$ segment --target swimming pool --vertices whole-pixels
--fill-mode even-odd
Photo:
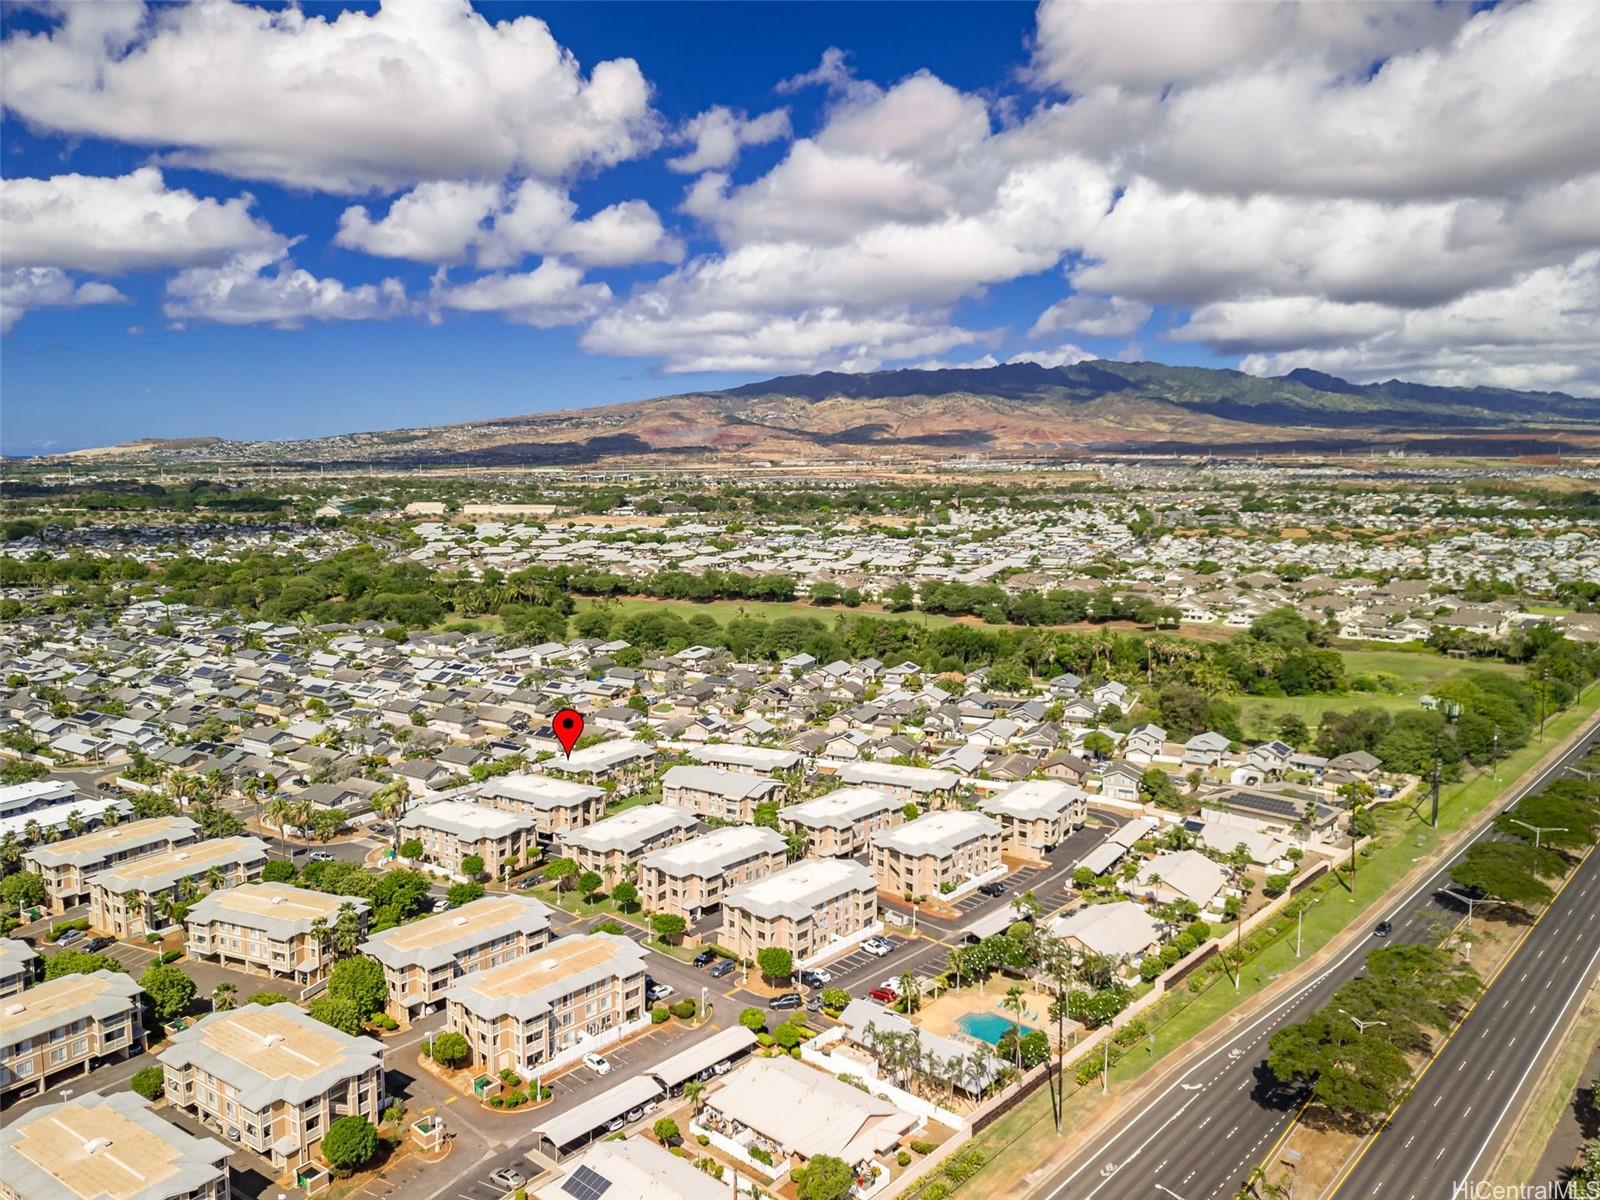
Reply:
[[[1016,1027],[1014,1021],[996,1013],[983,1012],[966,1014],[958,1018],[956,1024],[964,1033],[995,1046],[1006,1032]],[[1025,1035],[1034,1031],[1029,1026],[1023,1025],[1021,1032]]]

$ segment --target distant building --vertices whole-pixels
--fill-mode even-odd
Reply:
[[[492,877],[499,876],[502,867],[518,864],[527,856],[533,843],[534,820],[530,817],[460,800],[441,800],[411,809],[397,823],[399,841],[403,843],[413,839],[420,841],[426,858],[454,875],[463,875],[462,859],[475,855],[482,859],[485,873]]]
[[[626,809],[585,828],[564,834],[559,843],[562,854],[573,859],[581,872],[591,871],[602,876],[606,890],[614,887],[647,853],[681,843],[699,823],[692,813],[665,804],[652,804]]]
[[[707,817],[746,823],[753,821],[755,806],[768,801],[782,802],[785,788],[779,782],[751,773],[721,770],[703,766],[679,765],[669,769],[662,778],[662,798],[664,803]]]
[[[507,775],[487,781],[477,792],[480,804],[530,819],[540,844],[549,844],[572,832],[598,821],[604,816],[607,797],[602,788],[539,774]]]
[[[959,777],[953,772],[893,763],[859,762],[841,766],[838,773],[840,780],[847,785],[866,785],[880,789],[904,802],[913,801],[930,808],[945,807],[954,802]]]
[[[1073,830],[1082,826],[1087,818],[1088,793],[1073,784],[1051,779],[1032,779],[1015,783],[996,795],[979,802],[978,809],[1000,823],[1005,849],[1012,853],[1039,856],[1061,844]]]
[[[162,900],[183,900],[185,884],[200,892],[215,887],[230,887],[259,878],[268,858],[267,844],[255,837],[237,836],[212,839],[150,855],[89,877],[91,926],[120,938],[133,938],[162,926]]]
[[[619,1200],[728,1200],[728,1187],[664,1147],[639,1136],[625,1139],[597,1141],[560,1168],[560,1174],[531,1194],[538,1200]]]
[[[19,940],[8,938],[0,938],[0,998],[20,993],[34,981],[40,955],[31,946]]]

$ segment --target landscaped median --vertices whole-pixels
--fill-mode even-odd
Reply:
[[[1054,1157],[1077,1148],[1074,1134],[1111,1112],[1101,1091],[1101,1068],[1109,1060],[1109,1086],[1115,1107],[1152,1068],[1229,1014],[1247,1004],[1349,929],[1365,929],[1365,915],[1411,875],[1459,844],[1461,832],[1487,818],[1486,809],[1588,724],[1600,709],[1600,688],[1594,688],[1580,702],[1549,720],[1544,741],[1534,741],[1500,761],[1496,772],[1482,772],[1442,790],[1439,827],[1427,825],[1425,808],[1417,814],[1404,804],[1377,810],[1378,834],[1359,857],[1354,879],[1345,866],[1311,884],[1264,925],[1243,938],[1244,961],[1236,976],[1217,958],[1206,964],[1112,1037],[1109,1055],[1097,1044],[1094,1054],[1067,1061],[1061,1136],[1056,1133],[1049,1089],[1042,1086],[976,1136],[973,1143],[983,1149],[988,1164],[963,1191],[999,1195]]]

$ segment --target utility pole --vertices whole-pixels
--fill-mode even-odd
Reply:
[[[1339,1008],[1338,1011],[1352,1021],[1357,1027],[1359,1033],[1364,1035],[1366,1028],[1377,1026],[1386,1026],[1386,1022],[1382,1020],[1363,1020],[1354,1016],[1342,1008]]]
[[[1547,687],[1548,667],[1540,671],[1540,713],[1539,736],[1541,743],[1544,739],[1547,704]]]

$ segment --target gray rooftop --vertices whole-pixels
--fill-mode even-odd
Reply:
[[[409,811],[397,824],[402,831],[424,828],[445,832],[463,840],[476,841],[485,838],[500,838],[533,830],[533,819],[518,814],[465,801],[446,799],[422,805]]]
[[[760,854],[785,853],[787,840],[775,830],[763,827],[734,825],[724,827],[677,845],[660,849],[645,855],[640,861],[641,865],[674,876],[712,876],[720,873],[737,863]]]
[[[731,889],[724,895],[724,908],[737,907],[761,917],[785,915],[797,920],[809,918],[817,907],[846,893],[863,891],[875,894],[876,886],[873,877],[866,867],[851,859],[806,859],[763,879]]]
[[[464,976],[445,992],[445,1000],[458,1003],[479,1017],[509,1015],[522,1022],[549,1011],[554,1001],[588,985],[641,973],[645,962],[644,951],[628,937],[599,933],[564,937],[520,958]]]
[[[153,849],[194,835],[199,827],[192,819],[179,816],[151,818],[108,827],[56,842],[31,847],[24,856],[42,867],[75,866],[80,868],[102,862],[113,854]]]
[[[801,803],[787,806],[780,810],[781,821],[812,829],[833,828],[850,828],[861,821],[888,811],[898,811],[905,803],[876,788],[865,786],[846,787]]]
[[[775,781],[760,776],[739,772],[726,771],[711,767],[694,765],[680,765],[670,768],[664,775],[662,781],[663,787],[679,787],[733,799],[758,799],[781,786]]]
[[[946,857],[967,844],[989,837],[999,837],[1002,829],[996,820],[976,812],[958,811],[936,811],[924,815],[899,827],[880,831],[872,835],[871,842],[874,847],[882,846],[908,855]]]
[[[687,830],[699,823],[694,815],[676,807],[662,804],[650,804],[628,809],[599,821],[585,828],[562,835],[565,843],[598,853],[616,850],[636,851],[653,839],[675,829]]]
[[[309,933],[314,923],[320,920],[331,926],[336,921],[340,907],[349,902],[359,914],[370,913],[371,903],[363,898],[325,893],[282,883],[250,883],[209,893],[191,907],[185,923],[189,926],[221,921],[251,929],[261,929],[273,940],[287,940],[297,935]]]
[[[490,941],[516,933],[531,937],[549,929],[551,908],[535,898],[518,894],[484,896],[459,908],[379,932],[361,944],[360,951],[397,970],[413,964],[429,969],[442,966],[461,954]]]

